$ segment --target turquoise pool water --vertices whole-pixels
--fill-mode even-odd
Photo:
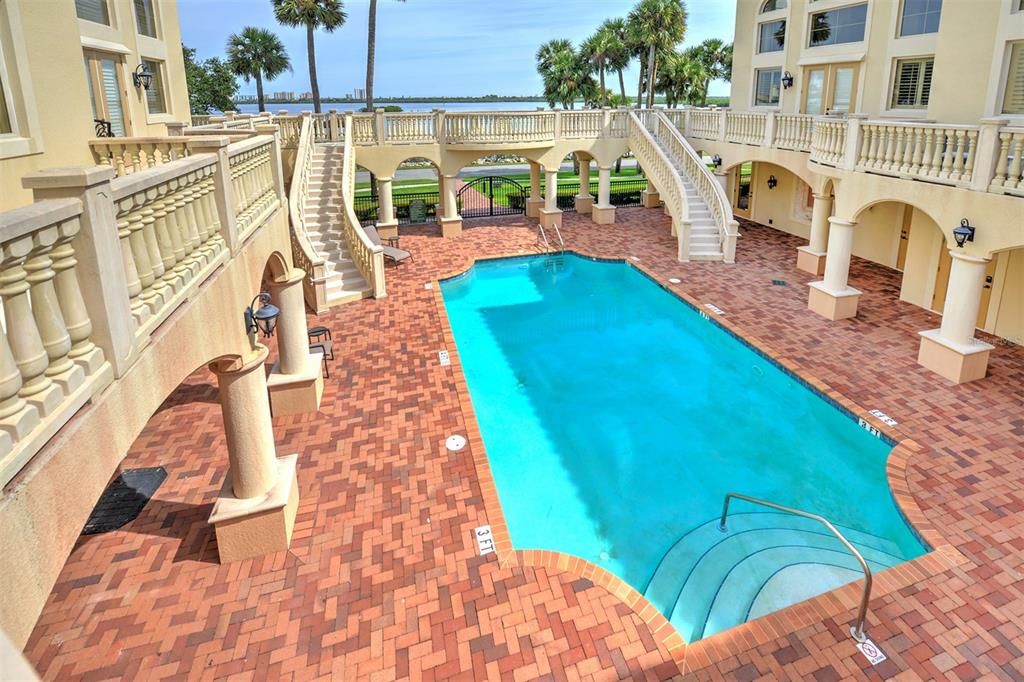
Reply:
[[[716,528],[725,493],[735,491],[824,515],[845,530],[877,571],[926,552],[896,508],[885,478],[885,461],[892,446],[863,430],[853,419],[627,264],[594,261],[568,254],[555,260],[542,256],[479,262],[465,275],[442,282],[442,292],[514,546],[555,550],[577,555],[613,572],[648,596],[689,642],[860,577],[855,564],[822,529],[804,520],[734,501],[727,534]]]

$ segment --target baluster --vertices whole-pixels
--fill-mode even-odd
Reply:
[[[925,130],[919,127],[915,127],[913,131],[914,144],[913,145],[913,154],[911,160],[911,165],[909,170],[910,174],[916,176],[920,174],[922,169],[921,166],[923,155]]]
[[[55,274],[50,254],[59,237],[59,227],[54,225],[35,232],[33,238],[33,248],[25,262],[26,280],[30,286],[30,298],[33,316],[44,348],[49,360],[44,374],[60,387],[64,394],[69,395],[84,382],[84,371],[67,355],[71,349],[71,339],[58,300],[54,282]]]
[[[883,170],[889,171],[893,170],[893,166],[896,152],[897,140],[897,130],[892,126],[885,126],[886,138],[885,154],[882,166]]]
[[[186,247],[185,228],[181,222],[181,216],[178,209],[179,187],[179,180],[175,178],[168,181],[168,193],[165,200],[167,213],[166,222],[171,241],[175,264],[173,268],[173,273],[176,280],[176,290],[190,279],[190,266],[185,262],[186,254]]]
[[[1003,186],[1007,177],[1007,173],[1009,162],[1009,152],[1012,134],[1007,132],[999,133],[1000,145],[993,179],[989,187],[999,187]]]
[[[898,172],[903,175],[908,174],[912,162],[913,146],[913,133],[912,129],[905,127],[897,127],[896,130],[898,137],[898,155],[899,167]]]
[[[954,138],[954,147],[955,151],[950,179],[956,180],[960,180],[964,169],[964,160],[966,149],[966,133],[962,130],[953,130]]]
[[[193,257],[200,267],[205,266],[207,262],[205,251],[198,249],[204,241],[199,230],[199,221],[195,211],[195,197],[194,186],[196,176],[195,172],[190,172],[185,177],[185,186],[182,194],[184,203],[183,211],[188,229],[188,248]]]
[[[26,258],[33,249],[33,236],[27,235],[5,244],[3,248],[4,260],[0,266],[0,293],[7,330],[7,339],[22,380],[18,396],[35,408],[40,416],[47,416],[56,409],[62,398],[62,391],[45,373],[49,366],[49,358],[33,316],[29,293],[30,286],[24,266]]]
[[[1009,164],[1009,168],[1007,173],[1007,177],[1003,184],[1004,187],[1017,188],[1021,185],[1022,153],[1024,150],[1024,134],[1013,134],[1012,156],[1012,160]]]
[[[81,292],[81,285],[76,274],[75,267],[77,263],[72,243],[80,228],[79,218],[75,217],[59,225],[60,234],[51,254],[53,262],[52,267],[55,273],[54,282],[58,302],[70,340],[69,358],[84,370],[87,376],[98,370],[103,361],[103,352],[91,341],[92,323]]]
[[[941,132],[943,145],[943,155],[939,177],[944,179],[950,177],[950,173],[953,166],[953,158],[955,154],[956,143],[954,138],[951,145],[951,138],[956,132],[952,130],[945,130]]]
[[[171,227],[168,222],[168,216],[173,207],[173,201],[167,196],[170,192],[168,185],[162,184],[155,188],[157,192],[157,197],[153,203],[154,217],[154,227],[163,270],[160,283],[155,284],[164,300],[168,301],[178,289],[181,283],[175,270],[177,260],[174,247],[174,241],[171,235]]]
[[[108,149],[113,156],[116,163],[116,176],[119,177],[126,175],[126,168],[124,154],[124,150],[111,145]]]
[[[0,436],[0,454],[11,449],[12,442],[27,436],[39,421],[39,416],[35,407],[26,403],[19,394],[22,387],[22,374],[17,364],[8,341],[8,334],[5,330],[0,336],[0,429],[6,437]]]
[[[870,150],[875,131],[873,126],[864,126],[859,156],[854,166],[862,168],[870,165]]]
[[[973,130],[965,131],[966,158],[964,162],[964,167],[960,179],[969,181],[973,178],[973,174],[977,144],[978,131]]]
[[[133,200],[130,196],[118,201],[117,225],[130,300],[130,306],[136,322],[140,324],[149,318],[151,312],[140,297],[143,287],[137,267],[134,250],[130,241],[132,227],[129,215],[133,207]]]
[[[136,200],[142,204],[138,212],[138,220],[142,225],[136,230],[141,236],[141,240],[145,254],[145,264],[144,268],[137,262],[143,287],[142,299],[154,313],[163,305],[162,287],[157,287],[163,273],[164,269],[157,242],[154,226],[155,221],[152,201],[156,195],[155,190],[151,188],[143,194],[136,195]],[[137,234],[133,233],[129,240],[135,239]],[[144,276],[143,271],[148,271],[148,275]]]

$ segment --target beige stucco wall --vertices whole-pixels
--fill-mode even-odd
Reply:
[[[732,86],[729,106],[738,111],[753,110],[754,69],[775,67],[793,73],[795,86],[782,92],[779,106],[762,108],[790,112],[801,111],[805,66],[845,62],[860,63],[856,110],[874,116],[924,119],[968,123],[1000,113],[1008,47],[1010,41],[1024,39],[1024,13],[1013,11],[1013,0],[945,0],[937,33],[900,37],[898,31],[902,2],[898,0],[870,0],[863,42],[807,48],[810,15],[819,11],[856,4],[856,0],[789,0],[787,9],[760,15],[763,0],[737,0]],[[918,56],[935,56],[931,96],[927,109],[890,109],[890,99],[895,59]],[[785,48],[780,52],[757,53],[758,23],[785,18],[787,22]]]
[[[275,251],[292,263],[286,213],[282,208],[256,232],[237,255],[157,330],[136,364],[95,401],[81,410],[6,488],[0,500],[0,575],[4,575],[4,586],[0,593],[0,626],[19,647],[24,645],[65,561],[97,499],[139,433],[164,400],[191,372],[219,356],[237,354],[250,347],[241,313],[259,287],[267,263]]]
[[[0,5],[0,39],[16,108],[19,112],[19,136],[24,137],[31,151],[0,140],[0,211],[31,203],[31,193],[21,187],[21,176],[43,168],[93,163],[86,141],[94,137],[92,108],[83,59],[83,48],[122,54],[120,77],[127,94],[126,127],[131,136],[166,135],[166,121],[188,120],[189,112],[176,0],[153,0],[158,17],[158,39],[137,35],[133,3],[129,0],[111,0],[112,27],[78,20],[73,1],[5,0]],[[151,115],[147,112],[144,92],[132,86],[131,73],[144,57],[165,62],[167,114]]]
[[[804,195],[808,187],[802,180],[781,166],[767,163],[754,163],[752,167],[752,181],[753,195],[751,219],[757,222],[807,240],[810,230],[810,211],[804,209],[805,202]],[[770,191],[767,186],[768,177],[774,175],[779,184]]]
[[[995,285],[999,289],[993,292],[993,298],[1000,297],[990,309],[988,323],[989,331],[1018,345],[1024,345],[1024,247],[999,254],[1000,264],[1005,270],[996,274]],[[997,318],[992,322],[993,311]]]

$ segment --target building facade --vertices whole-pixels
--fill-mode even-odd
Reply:
[[[45,167],[91,164],[95,161],[87,141],[97,135],[123,137],[164,136],[169,122],[188,120],[189,107],[175,0],[77,0],[73,2],[40,2],[29,0],[3,0],[0,11],[0,211],[31,203],[32,193],[21,186],[21,177]],[[136,78],[147,72],[151,78]]]

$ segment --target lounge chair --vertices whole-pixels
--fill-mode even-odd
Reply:
[[[412,259],[412,254],[405,250],[398,248],[398,237],[387,238],[388,245],[385,245],[374,227],[368,225],[364,229],[370,241],[375,245],[382,246],[384,257],[392,260],[397,264],[407,259]]]

